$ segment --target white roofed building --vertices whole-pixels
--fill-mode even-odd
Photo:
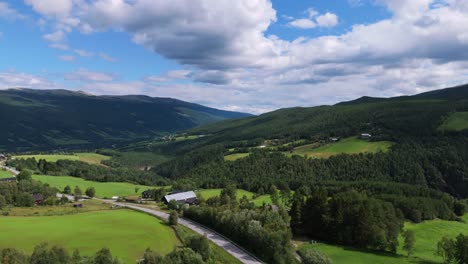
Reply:
[[[183,192],[167,195],[164,197],[164,201],[165,203],[169,203],[171,200],[175,200],[177,203],[182,204],[193,204],[197,201],[197,197],[195,193],[196,192],[190,191],[186,192]]]

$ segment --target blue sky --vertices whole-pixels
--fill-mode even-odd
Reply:
[[[391,96],[416,93],[468,82],[468,4],[462,0],[316,0],[312,1],[260,0],[94,0],[40,0],[8,1],[0,0],[0,89],[23,87],[38,89],[61,89],[82,90],[92,94],[146,94],[152,96],[177,98],[223,109],[260,113],[284,107],[330,104],[363,96]]]

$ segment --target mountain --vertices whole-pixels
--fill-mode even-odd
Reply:
[[[158,135],[186,130],[200,125],[222,120],[250,116],[249,114],[225,111],[211,108],[170,98],[156,98],[138,95],[118,96],[95,96],[84,93],[65,90],[37,90],[20,88],[0,91],[0,119],[2,123],[0,131],[0,150],[12,150],[16,151],[63,148],[86,148],[112,145],[147,139]]]
[[[194,134],[213,134],[209,139],[211,143],[260,139],[289,138],[299,138],[316,139],[333,136],[345,137],[367,132],[388,140],[396,140],[401,137],[434,135],[438,133],[438,128],[451,113],[468,111],[468,85],[455,87],[411,96],[405,96],[389,98],[381,98],[363,97],[353,101],[339,103],[333,106],[301,107],[282,109],[258,116],[235,120],[230,120],[206,125],[190,130]]]

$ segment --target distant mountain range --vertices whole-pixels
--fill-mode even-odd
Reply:
[[[167,133],[178,132],[217,121],[228,119],[247,117],[252,115],[244,113],[224,111],[170,98],[156,98],[138,95],[118,96],[95,96],[84,93],[65,90],[39,90],[21,89],[0,90],[0,150],[17,151],[68,148],[87,148],[109,146],[113,144],[120,144],[147,139]]]

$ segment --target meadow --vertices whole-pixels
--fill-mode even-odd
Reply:
[[[111,157],[102,155],[95,153],[76,153],[72,154],[54,154],[50,155],[46,154],[30,155],[18,155],[13,157],[16,159],[20,159],[35,158],[36,160],[43,159],[44,159],[49,162],[55,162],[58,160],[76,160],[92,164],[97,164],[97,165],[101,164],[101,161],[104,160],[111,159],[109,158]]]
[[[434,254],[437,247],[437,243],[444,235],[452,238],[456,236],[460,233],[468,234],[468,213],[462,218],[466,223],[452,221],[438,220],[427,221],[417,224],[409,223],[405,223],[405,229],[412,230],[415,232],[415,242],[414,255],[407,257],[407,253],[402,249],[403,239],[400,237],[400,246],[398,252],[399,255],[393,255],[380,252],[362,250],[358,250],[350,247],[335,246],[322,243],[314,244],[304,243],[300,247],[312,248],[316,249],[326,254],[333,260],[334,264],[344,264],[348,263],[363,264],[395,264],[418,263],[422,264],[437,263],[442,263],[442,259]]]
[[[385,141],[375,142],[364,140],[359,139],[356,137],[352,137],[350,138],[344,139],[336,143],[328,144],[317,148],[315,144],[306,145],[298,147],[293,150],[293,154],[294,154],[316,158],[327,158],[335,155],[342,154],[372,153],[383,151],[383,152],[388,151],[392,144],[391,142]]]
[[[1,169],[0,170],[0,178],[7,178],[12,177],[12,173],[11,173],[8,171]]]
[[[245,190],[239,189],[237,189],[236,195],[238,200],[240,200],[244,195],[256,205],[254,206],[261,206],[265,203],[266,204],[270,204],[272,203],[271,198],[269,194],[259,196],[254,199],[253,200],[254,193]],[[198,194],[205,199],[211,198],[212,197],[219,196],[222,190],[223,189],[201,189],[203,190],[198,190],[197,193]]]
[[[156,252],[162,255],[167,254],[180,244],[173,230],[158,219],[148,215],[123,209],[119,209],[62,216],[20,217],[0,217],[0,233],[2,237],[0,241],[0,248],[14,247],[31,253],[35,245],[44,242],[54,245],[61,245],[71,251],[78,248],[83,255],[91,255],[103,247],[109,247],[112,253],[126,263],[132,263],[141,258],[146,248],[150,247]]]
[[[144,191],[148,189],[152,189],[156,187],[120,182],[100,182],[88,181],[81,178],[74,177],[68,176],[58,176],[36,175],[32,175],[33,179],[45,183],[62,191],[67,185],[71,187],[73,193],[74,186],[79,186],[83,192],[89,187],[94,187],[96,191],[96,197],[103,198],[110,198],[113,196],[126,196],[140,194]],[[135,188],[139,188],[137,192],[135,192]]]
[[[446,131],[460,131],[468,129],[468,112],[457,112],[450,115],[439,128],[439,130]]]
[[[234,153],[236,154],[232,154],[224,156],[224,160],[227,161],[234,161],[238,159],[246,157],[250,155],[250,153]]]

